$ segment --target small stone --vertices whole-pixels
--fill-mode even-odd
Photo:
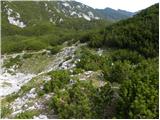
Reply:
[[[86,70],[85,75],[89,75],[93,72],[91,71],[87,71]]]
[[[32,88],[30,91],[30,93],[35,93],[35,88]]]

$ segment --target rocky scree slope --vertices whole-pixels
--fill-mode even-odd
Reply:
[[[51,110],[47,107],[49,107],[47,103],[51,99],[54,94],[55,93],[50,93],[39,96],[40,92],[44,87],[44,83],[51,80],[51,77],[47,74],[51,71],[64,70],[68,70],[72,73],[74,69],[75,67],[76,69],[76,63],[80,60],[77,55],[75,55],[77,50],[86,45],[87,44],[72,44],[74,45],[62,47],[61,51],[54,55],[50,54],[50,51],[44,50],[36,52],[25,52],[13,54],[5,55],[2,56],[2,69],[0,77],[1,94],[1,98],[2,102],[1,107],[2,113],[7,111],[6,115],[2,114],[2,118],[20,118],[20,117],[24,118],[26,117],[22,115],[29,112],[33,112],[33,114],[27,118],[39,119],[56,118],[57,118],[57,115],[55,114],[53,109]],[[89,79],[90,79],[90,77],[99,75],[102,73],[99,73],[91,71],[85,71],[84,73],[76,75],[71,75],[71,77],[77,77],[81,80],[83,81]],[[14,59],[19,59],[19,63],[16,63],[16,62],[8,67],[5,66],[7,62],[10,62]],[[34,70],[34,73],[31,69],[35,67],[40,66],[42,67],[37,71]],[[103,81],[100,81],[99,85],[102,86],[105,84]],[[33,60],[34,58],[35,63],[29,62]],[[27,66],[23,65],[25,64],[29,64]],[[73,82],[72,78],[71,80],[71,84]],[[38,59],[40,59],[39,63]]]

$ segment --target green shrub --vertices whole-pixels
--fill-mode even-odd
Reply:
[[[43,96],[45,94],[44,90],[41,90],[37,92],[38,96]]]
[[[45,83],[44,87],[44,91],[48,93],[49,92],[53,92],[64,87],[66,84],[69,84],[70,78],[69,72],[64,70],[57,70],[59,71],[54,71],[49,73],[50,77],[51,75],[51,80],[46,83]]]
[[[116,63],[115,61],[109,69],[108,67],[108,71],[104,71],[104,76],[106,79],[107,80],[111,82],[115,82],[122,83],[124,80],[128,80],[129,78],[131,68],[132,68],[129,62],[126,61],[122,63],[123,62],[118,61]]]
[[[107,27],[105,31],[105,46],[108,47],[113,47],[123,49],[125,48],[130,50],[139,52],[141,54],[145,57],[147,58],[149,57],[153,57],[151,58],[158,56],[158,52],[159,48],[158,44],[159,42],[159,26],[159,4],[156,4],[146,9],[141,11],[141,12],[129,19],[123,20],[112,25]]]
[[[142,56],[138,53],[133,51],[127,50],[116,50],[116,51],[111,53],[111,57],[113,61],[118,61],[118,60],[123,62],[124,61],[128,60],[129,61],[134,64],[137,64],[141,62],[144,58],[143,56]]]
[[[22,33],[23,35],[28,36],[40,36],[51,32],[54,28],[53,24],[52,24],[48,22],[40,22],[38,23],[37,23],[33,26],[29,26],[25,28],[24,29]]]
[[[26,54],[26,52],[23,56],[24,59],[31,58],[33,54]]]
[[[0,114],[1,112],[1,118],[3,118],[7,117],[7,114],[8,116],[11,112],[11,110],[8,105],[7,107],[1,106]]]
[[[20,55],[16,56],[15,58],[11,58],[5,63],[4,64],[5,67],[8,68],[9,68],[14,65],[20,65],[21,64],[21,60]]]
[[[87,85],[89,84],[82,84],[79,83],[75,84],[74,83],[73,87],[64,91],[59,91],[53,98],[52,104],[51,104],[55,109],[58,114],[59,118],[64,118],[62,119],[71,118],[77,118],[81,119],[86,118],[92,118],[92,111],[90,99],[88,95],[91,93],[92,88],[89,87],[92,87]]]
[[[6,96],[4,100],[5,100],[5,102],[11,103],[13,101],[18,97],[20,96],[18,94],[14,92],[14,93],[11,94]]]
[[[90,39],[89,33],[84,34],[80,39],[80,42],[83,43],[88,42]]]
[[[60,46],[54,46],[56,47],[51,47],[53,48],[49,49],[51,52],[51,54],[55,54],[59,52],[60,52],[60,51],[62,47]]]
[[[119,100],[117,108],[117,116],[118,118],[135,119],[157,119],[159,116],[159,93],[158,94],[159,89],[158,82],[159,84],[158,77],[158,67],[157,65],[158,61],[156,60],[143,60],[135,69],[133,73],[129,76],[132,76],[127,81],[123,81],[123,82],[121,85],[119,93]]]
[[[102,46],[103,44],[103,39],[104,39],[103,35],[96,33],[98,34],[92,34],[89,36],[89,40],[90,40],[88,44],[90,47],[96,47],[97,48]]]
[[[99,69],[100,69],[100,64],[98,64],[102,61],[101,60],[100,56],[99,56],[95,54],[95,55],[91,53],[89,53],[91,52],[86,49],[84,49],[81,53],[80,59],[82,60],[77,63],[77,67],[80,68],[87,70],[91,70],[95,71]]]
[[[24,41],[25,47],[24,49],[27,50],[39,50],[43,49],[47,47],[47,44],[41,41],[37,40],[37,38],[30,38]]]
[[[73,74],[78,74],[83,72],[83,69],[79,68],[74,68],[73,71],[72,75]]]
[[[105,110],[106,106],[108,105],[111,98],[111,89],[108,84],[101,88],[98,88],[98,89],[93,86],[91,82],[82,82],[78,81],[70,87],[66,88],[65,91],[59,90],[55,96],[53,96],[52,101],[51,103],[50,101],[50,106],[52,109],[53,107],[59,118],[68,119],[87,119],[104,118],[105,113],[106,114],[104,110]]]

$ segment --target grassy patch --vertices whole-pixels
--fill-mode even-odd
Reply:
[[[32,119],[34,115],[35,116],[39,115],[39,111],[35,110],[29,110],[31,111],[27,111],[17,114],[19,115],[16,115],[15,119]]]
[[[14,65],[17,64],[18,65],[22,64],[21,60],[20,55],[16,56],[15,58],[11,58],[5,62],[3,66],[7,68],[9,68]]]
[[[31,56],[27,56],[27,57],[28,58],[23,60],[23,64],[21,65],[20,70],[21,72],[30,73],[37,73],[42,72],[45,68],[45,66],[46,68],[48,64],[49,66],[49,64],[53,59],[53,58],[48,56],[45,54],[41,55],[43,54],[35,54]]]
[[[18,93],[11,93],[13,94],[7,95],[4,99],[3,98],[1,102],[4,103],[10,103],[16,99],[18,97],[19,97]]]
[[[33,88],[36,88],[37,92],[40,88],[40,84],[41,86],[43,84],[42,75],[41,75],[39,76],[38,76],[34,78],[27,83],[23,86],[22,85],[20,92],[19,90],[19,95],[21,95],[21,96],[28,92],[29,91]],[[36,86],[33,86],[34,85]]]
[[[10,114],[12,110],[7,106],[1,106],[0,112],[1,114],[1,118],[5,118],[6,117]]]

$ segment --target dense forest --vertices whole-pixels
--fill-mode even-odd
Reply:
[[[123,48],[128,49],[133,51],[137,51],[141,54],[146,57],[154,57],[158,56],[158,51],[159,47],[158,45],[159,39],[158,41],[159,32],[158,34],[159,28],[159,4],[157,4],[147,9],[142,11],[136,15],[132,18],[126,19],[128,20],[123,20],[119,22],[109,26],[106,29],[101,31],[97,34],[92,33],[94,34],[93,35],[89,34],[85,36],[86,38],[87,36],[86,41],[89,41],[89,45],[92,47],[100,47],[104,45],[104,46],[108,47],[112,47],[120,49]]]
[[[143,10],[132,17],[115,23],[110,21],[102,20],[95,20],[87,21],[83,19],[66,19],[64,23],[54,25],[47,22],[40,22],[35,25],[24,28],[23,29],[6,23],[2,24],[2,54],[16,53],[24,51],[38,51],[44,49],[50,50],[52,55],[54,55],[62,50],[62,44],[67,41],[68,45],[76,44],[86,44],[86,46],[81,46],[73,55],[80,60],[75,61],[76,67],[72,69],[60,69],[51,71],[46,73],[51,79],[50,81],[40,82],[35,82],[36,78],[32,81],[38,86],[37,91],[39,99],[44,95],[53,93],[52,97],[45,105],[49,107],[45,111],[52,111],[54,108],[54,113],[60,118],[67,119],[71,118],[80,119],[148,119],[159,119],[159,68],[158,70],[159,59],[159,4],[156,4],[144,10]],[[33,83],[22,87],[20,92],[6,97],[5,101],[9,102],[13,100],[18,96],[23,95],[22,91],[29,91],[33,85]],[[23,63],[20,57],[16,57],[5,63],[4,67],[9,67],[16,63],[21,67]],[[86,72],[87,71],[97,73],[94,77],[90,77],[85,80],[80,80],[77,76]],[[25,111],[16,115],[14,118],[32,118],[34,113],[28,112]],[[4,107],[2,111],[2,118],[8,116],[11,110]],[[99,49],[105,51],[101,55],[96,53]],[[28,59],[35,55],[29,54],[29,55],[22,58]],[[72,56],[67,56],[66,61],[72,58]],[[42,90],[38,85],[43,85]],[[37,79],[44,79],[43,76]]]

